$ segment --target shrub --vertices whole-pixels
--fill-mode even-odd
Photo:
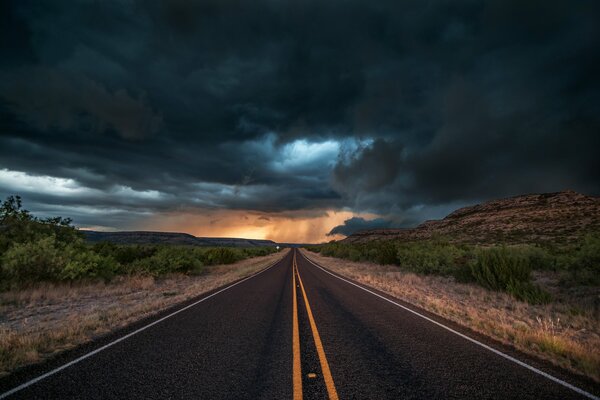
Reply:
[[[530,279],[532,267],[531,260],[521,251],[503,247],[498,248],[480,249],[477,253],[476,261],[471,264],[471,273],[475,281],[488,289],[508,292],[518,299],[534,303],[545,303],[550,301],[550,295],[538,287],[531,283]]]
[[[73,281],[83,279],[102,279],[106,281],[110,280],[119,270],[119,264],[113,258],[100,255],[85,248],[80,247],[68,249],[68,260],[66,264],[59,274],[60,280]]]
[[[107,257],[111,257],[120,264],[124,265],[131,264],[137,261],[151,256],[155,254],[159,246],[153,245],[119,245],[109,242],[101,242],[93,245],[92,247],[93,251]]]
[[[562,249],[558,252],[557,259],[558,268],[566,271],[563,277],[562,283],[568,285],[583,285],[596,286],[600,285],[600,234],[591,234],[586,236],[566,249]]]
[[[141,272],[156,276],[174,272],[187,272],[200,273],[204,264],[195,253],[192,249],[179,247],[163,246],[155,254],[150,257],[140,259],[133,263],[132,268],[133,272]]]
[[[206,265],[230,264],[245,258],[242,254],[242,251],[238,249],[220,247],[218,248],[210,248],[204,251],[202,257]]]
[[[531,270],[527,259],[510,251],[506,247],[498,248],[482,249],[478,251],[476,261],[472,264],[471,269],[472,275],[479,284],[489,289],[496,290],[505,290],[510,282],[529,282]]]
[[[398,259],[401,266],[414,272],[428,274],[452,275],[465,264],[468,257],[468,254],[466,250],[452,244],[437,242],[412,242],[400,244],[398,248]]]
[[[589,235],[584,238],[580,247],[575,256],[575,264],[582,269],[588,269],[600,274],[600,235]]]
[[[51,281],[58,280],[59,276],[67,261],[63,251],[57,247],[55,236],[48,236],[32,242],[20,243],[16,243],[5,252],[2,257],[2,274],[4,278],[13,284],[22,285],[27,285],[39,281]]]
[[[551,297],[549,293],[546,292],[537,286],[530,282],[510,281],[506,288],[507,292],[512,295],[519,300],[527,302],[531,304],[545,304],[551,301]]]

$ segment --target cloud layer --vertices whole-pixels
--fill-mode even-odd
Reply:
[[[215,210],[235,210],[267,214],[292,212],[310,216],[335,210],[379,216],[394,226],[408,226],[445,213],[454,207],[504,195],[570,189],[600,195],[600,72],[599,2],[533,1],[382,1],[279,2],[199,1],[81,2],[7,1],[0,6],[0,195],[22,193],[34,211],[74,216],[76,223],[125,229],[164,213]],[[348,224],[343,224],[333,233],[348,233]]]

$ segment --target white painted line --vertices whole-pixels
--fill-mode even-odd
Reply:
[[[157,324],[198,304],[213,297],[214,296],[259,275],[273,267],[285,258],[285,255],[283,257],[262,270],[254,274],[224,288],[216,292],[161,318],[117,339],[103,346],[73,360],[61,366],[35,378],[20,385],[4,393],[0,394],[0,399],[3,399],[38,382],[55,374],[94,355],[108,348]]]
[[[315,266],[328,274],[348,283],[382,299],[403,309],[422,318],[459,336],[496,354],[550,380],[574,391],[581,395],[594,400],[600,400],[600,398],[588,392],[551,375],[513,357],[474,339],[455,330],[411,309],[389,299],[377,293],[363,287],[353,282],[334,274],[311,260],[301,252],[300,252],[305,259]]]

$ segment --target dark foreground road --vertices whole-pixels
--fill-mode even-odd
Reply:
[[[574,382],[560,372],[549,370],[531,361],[521,364],[516,359],[507,359],[505,349],[499,354],[379,296],[338,278],[308,261],[299,251],[291,251],[278,263],[257,275],[204,298],[182,311],[161,320],[147,322],[49,363],[45,367],[19,373],[0,382],[0,398],[43,399],[312,399],[575,399],[595,398],[590,392],[598,392],[598,387],[589,383]],[[550,371],[551,376],[546,376],[534,367]],[[20,389],[10,394],[6,392],[20,385]]]

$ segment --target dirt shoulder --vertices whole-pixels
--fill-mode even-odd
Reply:
[[[390,265],[385,266],[366,262],[354,262],[325,256],[302,249],[302,251],[311,259],[339,274],[408,302],[527,353],[546,360],[600,382],[600,320],[593,312],[579,309],[574,309],[572,305],[556,302],[544,305],[533,305],[515,300],[512,296],[505,293],[490,291],[475,285],[458,283],[452,278],[436,276],[424,276],[402,271],[399,267]]]
[[[64,351],[154,314],[169,307],[259,271],[284,256],[282,252],[265,256],[246,259],[233,264],[206,267],[206,273],[198,276],[174,274],[161,278],[154,278],[146,276],[134,276],[120,277],[109,283],[62,285],[43,285],[30,289],[0,293],[0,376],[4,376],[20,367],[42,361]]]

